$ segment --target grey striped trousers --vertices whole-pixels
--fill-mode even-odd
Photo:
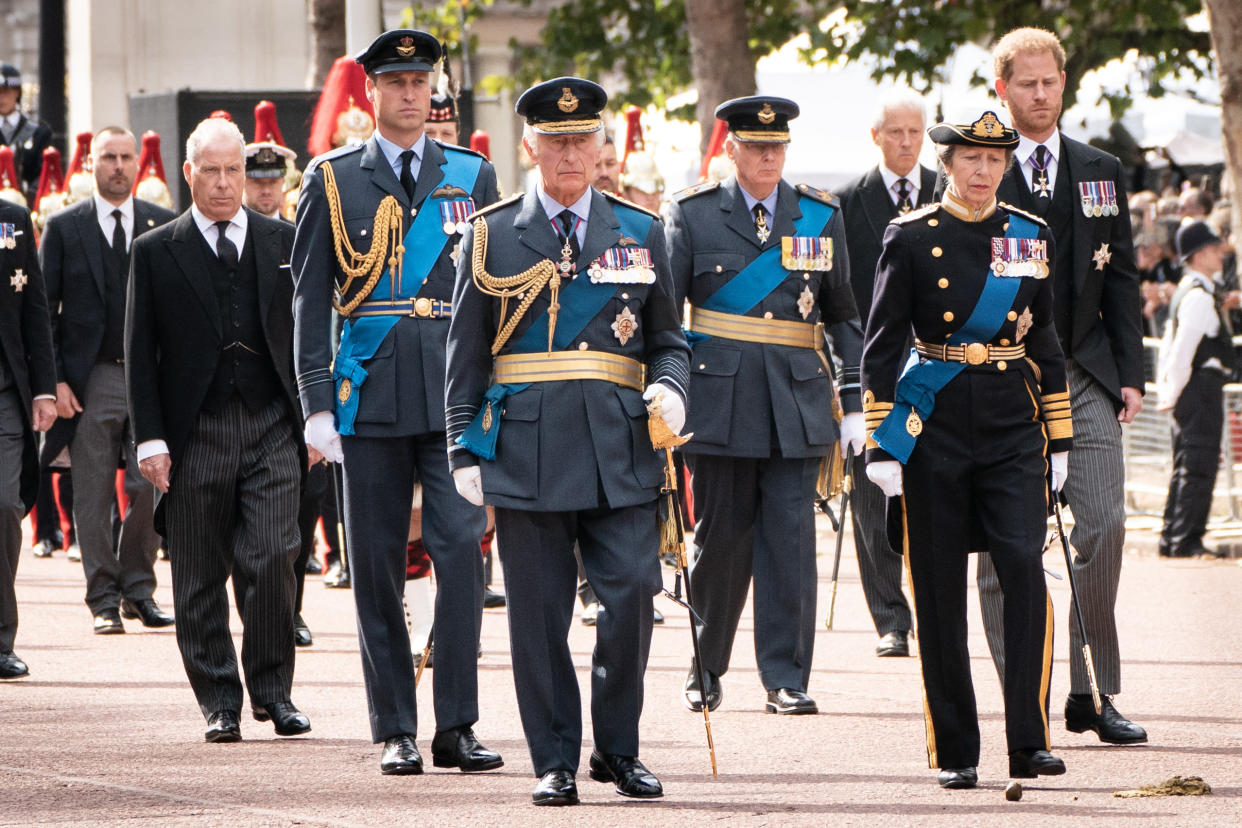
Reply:
[[[1121,427],[1117,419],[1113,399],[1097,381],[1074,363],[1067,363],[1073,417],[1074,437],[1064,494],[1076,521],[1069,540],[1074,551],[1073,572],[1101,693],[1112,696],[1120,691],[1120,660],[1115,611],[1125,539],[1124,464]],[[1003,632],[1003,599],[990,557],[981,553],[978,565],[978,588],[984,624],[996,668],[1003,679],[1004,661]],[[1082,652],[1082,642],[1072,603],[1068,615],[1071,694],[1085,694],[1091,692]],[[1059,544],[1046,554],[1062,555]]]

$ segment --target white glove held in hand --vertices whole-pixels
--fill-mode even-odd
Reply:
[[[869,479],[878,486],[887,497],[896,497],[902,495],[903,491],[902,478],[902,466],[897,460],[868,462],[866,472]]]
[[[481,482],[481,472],[479,466],[475,465],[452,470],[452,474],[457,491],[462,497],[475,506],[484,506],[484,497]]]
[[[320,453],[330,463],[340,463],[343,459],[340,437],[335,427],[333,412],[323,411],[314,414],[305,421],[304,434],[306,444]]]
[[[1053,491],[1059,492],[1063,487],[1068,475],[1068,451],[1053,452],[1050,457],[1051,471],[1051,484]]]
[[[861,454],[864,448],[865,440],[865,431],[864,416],[861,412],[844,414],[840,427],[839,443],[842,457],[846,458],[850,452],[856,456]]]
[[[661,415],[670,429],[675,433],[680,435],[685,424],[686,415],[684,403],[679,395],[669,386],[660,382],[654,382],[647,387],[643,394],[644,401],[650,401],[659,395]]]

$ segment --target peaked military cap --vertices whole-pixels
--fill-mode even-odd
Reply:
[[[788,122],[799,116],[799,106],[792,100],[770,96],[750,96],[727,101],[719,105],[715,112],[716,118],[727,122],[730,131],[738,141],[748,142],[790,143]]]
[[[430,122],[458,122],[458,116],[456,102],[452,96],[437,92],[431,95],[429,112],[426,120]]]
[[[361,65],[367,74],[377,74],[394,71],[432,71],[442,56],[441,45],[435,37],[427,32],[411,29],[397,29],[382,33],[376,37],[366,49],[354,56],[354,61]]]
[[[1017,132],[1001,123],[993,111],[985,111],[977,120],[970,124],[963,125],[944,123],[940,123],[926,130],[933,143],[944,145],[959,145],[1010,148],[1016,147],[1019,142],[1019,136]]]
[[[561,77],[532,86],[521,95],[515,105],[515,110],[537,133],[550,135],[592,133],[602,129],[603,123],[598,114],[607,106],[608,96],[604,89],[594,82],[574,77]]]
[[[22,84],[20,70],[15,66],[9,63],[0,63],[0,86],[20,88]]]

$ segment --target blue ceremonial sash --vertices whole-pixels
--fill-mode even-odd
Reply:
[[[560,306],[552,343],[553,351],[566,350],[616,294],[617,283],[594,283],[584,274],[591,263],[580,259],[575,277],[559,290],[558,301]],[[528,388],[530,383],[517,384],[494,384],[485,393],[482,407],[472,422],[456,441],[478,457],[489,461],[495,458],[501,418],[497,415],[505,398]],[[653,218],[646,213],[614,202],[612,206],[619,222],[621,236],[645,240],[649,235]],[[511,348],[510,353],[535,353],[547,349],[549,319],[546,308]]]
[[[699,305],[704,309],[737,315],[745,315],[765,298],[790,274],[781,264],[781,246],[778,244],[763,251],[728,282],[717,290]],[[836,211],[833,207],[813,198],[798,197],[802,216],[794,222],[794,236],[818,236]],[[708,335],[686,331],[688,341],[693,345],[708,339]]]
[[[363,362],[373,357],[383,340],[402,317],[395,314],[387,316],[364,317],[345,322],[333,368],[337,394],[336,409],[338,432],[343,435],[352,435],[359,402],[358,391],[367,378],[367,372],[362,366]],[[442,231],[439,209],[433,206],[433,199],[427,198],[402,239],[405,249],[396,298],[408,298],[403,286],[410,284],[421,288],[451,238]],[[446,148],[441,180],[436,188],[450,185],[472,193],[483,161],[480,156]],[[393,276],[389,268],[378,281],[370,295],[393,295]],[[446,199],[435,199],[436,204]],[[344,388],[346,379],[350,386]]]
[[[918,436],[909,433],[907,422],[913,410],[925,424],[933,412],[936,394],[966,367],[965,363],[949,362],[934,359],[920,360],[913,350],[897,386],[893,408],[871,436],[877,444],[901,463],[907,463]],[[974,342],[987,342],[1001,328],[1021,284],[1021,277],[997,277],[989,267],[984,288],[974,309],[964,325],[946,341],[951,345],[963,345]],[[1038,227],[1034,222],[1011,213],[1006,238],[1038,238]]]

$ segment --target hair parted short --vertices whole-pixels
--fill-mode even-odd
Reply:
[[[994,46],[992,52],[994,76],[1008,82],[1013,70],[1013,63],[1018,54],[1045,52],[1052,55],[1059,71],[1063,73],[1066,61],[1066,53],[1058,37],[1050,31],[1033,27],[1023,27],[1011,31],[1002,37]]]

